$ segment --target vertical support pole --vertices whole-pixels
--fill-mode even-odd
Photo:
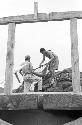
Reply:
[[[38,16],[38,2],[34,2],[34,19],[37,20]]]
[[[14,52],[15,38],[15,23],[9,23],[8,30],[8,36],[7,49],[6,62],[5,78],[4,92],[4,94],[11,94],[12,93],[13,81],[13,73],[14,59]]]
[[[81,92],[80,79],[79,63],[79,59],[78,48],[78,42],[77,27],[77,20],[78,19],[74,18],[70,20],[70,29],[71,43],[71,56],[72,70],[72,80],[73,92],[77,93],[80,92]]]

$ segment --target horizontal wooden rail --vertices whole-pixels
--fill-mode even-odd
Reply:
[[[48,21],[49,19],[49,15],[45,13],[39,13],[37,16],[37,21],[35,18],[35,14],[22,15],[16,16],[12,16],[0,18],[0,25],[4,25],[9,23],[13,23],[13,22],[17,24],[24,23],[31,23],[44,21]]]
[[[14,23],[18,24],[23,23],[29,23],[40,22],[51,21],[55,21],[70,20],[72,18],[82,19],[82,11],[70,11],[68,12],[52,12],[48,14],[44,13],[38,13],[37,15],[37,19],[35,19],[35,14],[21,15],[16,16],[12,16],[0,18],[0,25],[5,25],[9,23]]]
[[[49,15],[49,20],[54,21],[52,20],[56,21],[69,20],[73,18],[82,19],[82,11],[68,11],[66,12],[51,12]]]

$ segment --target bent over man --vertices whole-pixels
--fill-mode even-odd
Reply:
[[[53,79],[55,75],[55,70],[58,70],[59,60],[57,55],[55,54],[50,50],[47,51],[43,48],[41,48],[40,51],[41,54],[43,54],[43,58],[39,66],[41,66],[44,61],[45,61],[45,57],[49,58],[50,60],[46,65],[46,67],[45,67],[43,72],[44,74],[45,75],[48,69],[50,73],[51,72]]]

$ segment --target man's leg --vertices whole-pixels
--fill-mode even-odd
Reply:
[[[43,70],[42,72],[44,76],[45,75],[48,69],[48,66],[46,66]]]
[[[31,83],[29,82],[24,82],[24,93],[26,93],[30,91],[30,89]]]
[[[55,68],[54,67],[50,67],[49,71],[50,71],[52,75],[51,76],[51,84],[54,84],[55,87],[57,82],[56,79]]]
[[[51,72],[52,76],[51,84],[52,83],[53,85],[53,82],[55,87],[57,83],[56,79],[56,75],[55,70],[59,69],[58,68],[59,62],[58,60],[55,60],[55,57],[51,62],[49,66],[49,71]]]
[[[33,80],[34,78],[34,82],[38,83],[38,91],[41,91],[42,89],[42,78],[38,77],[39,76],[34,76]]]

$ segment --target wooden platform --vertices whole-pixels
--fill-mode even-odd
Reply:
[[[45,92],[47,93],[43,92],[31,92],[27,94],[17,94],[7,95],[1,94],[0,97],[0,110],[14,110],[29,109],[36,109],[51,110],[51,109],[54,110],[82,110],[82,93],[78,94],[75,94],[71,92],[70,93],[68,92]]]

